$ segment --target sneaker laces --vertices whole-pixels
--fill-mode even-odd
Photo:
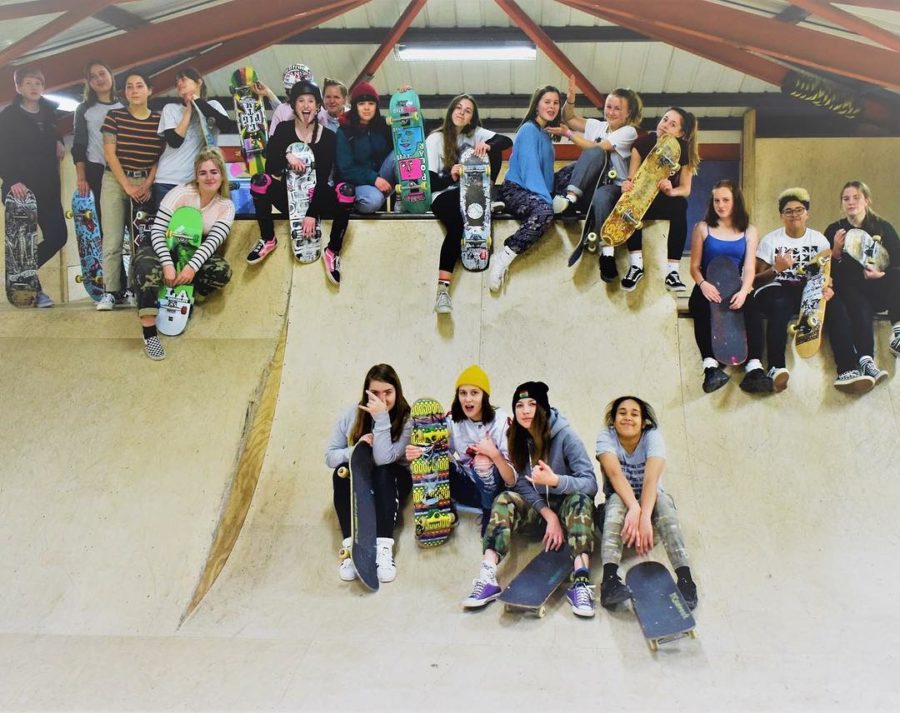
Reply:
[[[385,545],[378,548],[376,559],[376,566],[393,566],[394,562],[391,547],[387,545]]]
[[[595,598],[594,591],[594,585],[589,583],[587,580],[579,578],[573,584],[573,589],[575,604],[578,608],[585,607],[590,607]]]
[[[472,592],[469,597],[471,599],[479,599],[483,593],[486,586],[492,583],[476,577],[473,581],[473,588]]]
[[[629,269],[625,279],[629,280],[633,280],[639,273],[643,269],[635,265],[630,265]]]

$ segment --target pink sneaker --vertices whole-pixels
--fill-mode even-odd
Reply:
[[[323,254],[323,262],[325,267],[326,275],[331,282],[336,285],[339,285],[341,277],[340,270],[340,256],[335,254],[330,248],[326,248]]]
[[[250,264],[255,264],[260,262],[270,253],[276,249],[277,245],[277,239],[273,237],[269,240],[260,239],[248,255],[247,254],[246,261]]]

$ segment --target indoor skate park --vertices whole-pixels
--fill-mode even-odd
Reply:
[[[553,711],[582,706],[627,710],[895,710],[900,617],[896,613],[900,439],[900,388],[887,319],[875,320],[876,359],[890,377],[863,396],[838,392],[830,345],[808,360],[788,348],[789,389],[779,394],[749,395],[739,390],[739,366],[726,387],[707,395],[686,301],[663,287],[667,222],[649,223],[644,235],[646,277],[632,293],[601,281],[594,254],[570,268],[565,263],[581,236],[580,220],[557,220],[534,247],[514,262],[500,292],[489,291],[486,272],[454,271],[452,315],[432,312],[443,227],[433,218],[380,214],[350,220],[339,289],[327,282],[321,264],[301,265],[291,255],[287,220],[275,221],[280,247],[258,266],[243,259],[260,235],[252,215],[236,220],[224,251],[234,275],[223,292],[198,305],[185,334],[166,340],[166,360],[147,360],[134,308],[99,314],[76,278],[80,270],[75,235],[39,275],[55,307],[39,310],[0,305],[0,388],[4,418],[0,467],[0,710],[41,710],[492,710]],[[383,100],[399,86],[411,83],[421,96],[430,128],[460,91],[475,95],[485,127],[513,136],[536,86],[560,86],[575,68],[601,93],[627,85],[644,95],[644,128],[652,129],[667,106],[683,105],[699,117],[702,164],[694,182],[702,216],[711,186],[722,176],[739,180],[760,236],[780,226],[777,198],[782,189],[802,184],[811,194],[809,226],[821,231],[840,216],[840,189],[848,179],[865,180],[880,216],[900,225],[900,8],[892,1],[712,2],[497,0],[269,1],[266,12],[249,0],[70,3],[35,0],[0,4],[4,64],[35,61],[47,74],[47,93],[79,99],[82,63],[100,56],[119,72],[137,64],[153,69],[157,98],[172,94],[175,65],[194,65],[227,108],[231,69],[251,63],[277,93],[283,66],[298,61],[349,84],[362,72],[372,73]],[[531,379],[548,383],[550,403],[569,419],[591,455],[610,400],[635,393],[655,406],[668,448],[665,486],[676,502],[698,588],[697,635],[649,649],[629,605],[584,619],[573,616],[560,587],[543,618],[504,611],[499,601],[472,612],[461,608],[481,559],[479,523],[467,512],[446,544],[429,550],[416,547],[411,502],[396,533],[397,578],[374,593],[336,576],[341,540],[323,451],[338,415],[359,399],[365,372],[380,361],[395,367],[408,400],[431,395],[449,408],[459,371],[476,362],[491,376],[491,402],[509,411],[514,386]],[[404,62],[396,53],[401,43],[463,37],[529,42],[537,48],[534,61]],[[518,535],[497,574],[505,586],[539,549],[539,541]],[[791,71],[822,80],[819,107],[782,89]],[[495,254],[519,223],[502,213],[493,224]],[[61,163],[63,204],[76,186],[70,154]],[[602,115],[579,83],[576,110],[591,118]],[[13,100],[12,68],[5,68],[0,105]],[[558,168],[578,156],[565,141],[557,147]],[[627,549],[622,572],[643,559]],[[660,543],[648,558],[670,564]],[[619,274],[627,269],[627,253],[617,249]],[[591,567],[599,585],[599,545]],[[685,254],[680,273],[690,283]]]

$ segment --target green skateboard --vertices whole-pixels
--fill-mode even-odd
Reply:
[[[405,211],[409,213],[424,213],[430,210],[431,202],[430,182],[426,151],[423,118],[421,113],[419,97],[412,89],[395,93],[390,100],[388,123],[391,125],[397,171],[400,183],[395,187]]]
[[[202,242],[203,219],[200,211],[190,207],[181,207],[176,210],[171,219],[166,234],[166,242],[175,264],[176,275],[186,266]],[[182,333],[186,327],[194,299],[194,286],[190,284],[171,287],[164,285],[160,286],[157,320],[157,328],[160,333],[169,336],[176,336]]]

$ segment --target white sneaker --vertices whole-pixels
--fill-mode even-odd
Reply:
[[[491,291],[498,291],[506,278],[509,267],[512,262],[518,255],[509,248],[505,247],[495,255],[489,274],[488,284]]]
[[[114,309],[116,302],[115,296],[110,293],[104,293],[100,300],[98,302],[96,308],[97,311],[111,311]]]
[[[393,557],[393,550],[394,540],[391,538],[376,538],[376,568],[378,580],[384,583],[391,582],[395,579],[397,570]]]
[[[434,308],[434,312],[438,314],[448,314],[452,313],[452,304],[449,292],[449,288],[443,284],[439,284],[437,288],[436,298]]]
[[[351,553],[352,539],[348,537],[342,541],[342,546],[339,552],[340,563],[339,568],[339,576],[342,581],[353,581],[357,576],[357,572],[351,558]]]
[[[785,368],[781,368],[772,366],[769,370],[767,375],[773,380],[773,388],[776,393],[784,391],[787,387],[790,376],[789,371]]]
[[[552,205],[554,214],[557,215],[564,213],[573,203],[564,195],[557,195],[553,197]]]

